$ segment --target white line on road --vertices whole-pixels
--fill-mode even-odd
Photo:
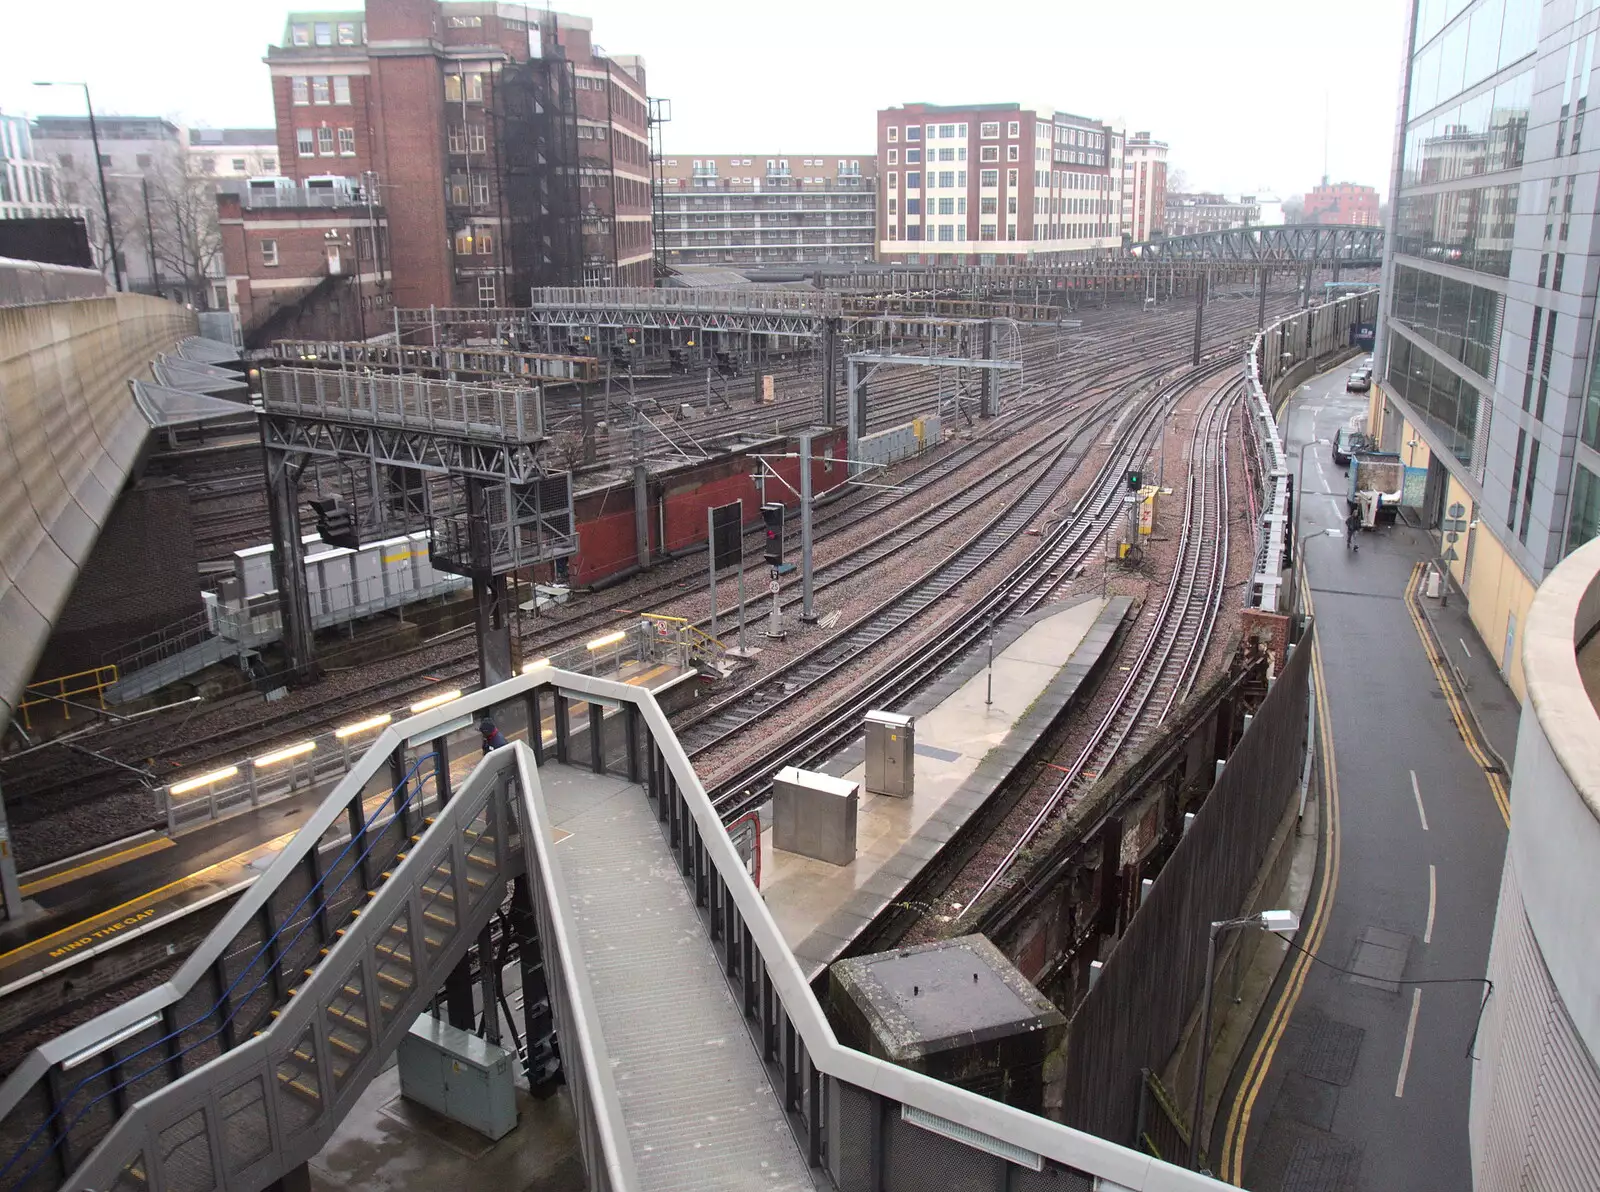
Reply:
[[[1410,775],[1411,784],[1423,831],[1428,831],[1428,824],[1417,778],[1414,770],[1411,770]]]
[[[1471,653],[1463,638],[1458,637],[1458,640],[1462,646],[1463,652],[1469,659],[1472,657]]]
[[[1402,1098],[1412,1051],[1419,1010],[1421,991],[1420,987],[1413,987],[1413,996],[1403,1052],[1395,1089],[1395,1097]]]
[[[1342,521],[1346,515],[1345,511],[1341,509],[1338,503],[1331,495],[1328,499],[1330,505],[1336,517]]]
[[[1429,898],[1427,920],[1423,940],[1424,944],[1430,944],[1435,921],[1436,905],[1436,865],[1429,864]]]

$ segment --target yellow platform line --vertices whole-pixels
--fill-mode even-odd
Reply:
[[[20,892],[24,897],[51,889],[156,852],[174,847],[174,841],[166,837],[158,837],[130,847],[30,881],[21,885]]]

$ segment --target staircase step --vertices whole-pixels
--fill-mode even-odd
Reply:
[[[322,1103],[322,1099],[317,1089],[303,1083],[297,1076],[279,1072],[277,1077],[281,1086],[320,1109]]]

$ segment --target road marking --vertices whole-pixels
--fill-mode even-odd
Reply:
[[[1436,865],[1429,864],[1429,901],[1427,919],[1423,940],[1424,944],[1430,944],[1435,921],[1436,905]]]
[[[1332,496],[1328,496],[1328,502],[1333,511],[1335,516],[1342,521],[1346,515],[1345,511],[1341,509],[1337,501]]]
[[[1302,929],[1305,946],[1296,954],[1281,998],[1274,1008],[1233,1101],[1224,1138],[1222,1165],[1226,1180],[1241,1186],[1246,1139],[1253,1109],[1303,987],[1313,959],[1325,934],[1338,882],[1342,840],[1338,829],[1340,812],[1337,770],[1332,738],[1326,686],[1318,643],[1313,649],[1311,664],[1323,774],[1323,815],[1325,874],[1309,924]],[[1315,611],[1308,580],[1303,588],[1307,613]]]
[[[1395,1097],[1402,1098],[1414,1042],[1415,1031],[1418,1018],[1421,992],[1420,987],[1414,987],[1411,1007],[1403,1052],[1395,1089]]]
[[[1428,824],[1415,770],[1409,771],[1411,784],[1423,832],[1428,830]]]
[[[1466,643],[1463,638],[1458,637],[1458,641],[1460,642],[1463,652],[1469,660],[1472,656],[1471,653]]]

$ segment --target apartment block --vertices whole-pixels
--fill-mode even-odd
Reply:
[[[1145,242],[1165,235],[1166,189],[1168,144],[1154,139],[1148,131],[1137,131],[1126,137],[1122,178],[1122,235],[1132,243]]]
[[[281,173],[299,183],[324,176],[356,179],[378,191],[396,246],[392,295],[398,305],[493,306],[525,301],[530,286],[558,284],[651,285],[653,257],[647,92],[642,58],[596,52],[590,20],[518,4],[424,0],[370,0],[363,12],[292,12],[281,45],[268,49]]]
[[[735,154],[667,157],[661,164],[660,179],[666,258],[668,264],[850,263],[874,258],[877,167],[872,156],[832,154]]]
[[[1304,217],[1306,222],[1319,224],[1379,226],[1379,199],[1377,190],[1373,187],[1347,182],[1332,184],[1325,178],[1307,194],[1304,201]]]
[[[880,110],[877,115],[879,259],[892,263],[923,264],[1009,263],[1088,254],[1120,245],[1120,180],[1114,168],[1114,128],[1102,122],[1056,110],[1001,103],[954,107],[917,103]]]
[[[280,160],[276,129],[190,128],[187,133],[189,164],[192,175],[224,181],[279,174]]]

